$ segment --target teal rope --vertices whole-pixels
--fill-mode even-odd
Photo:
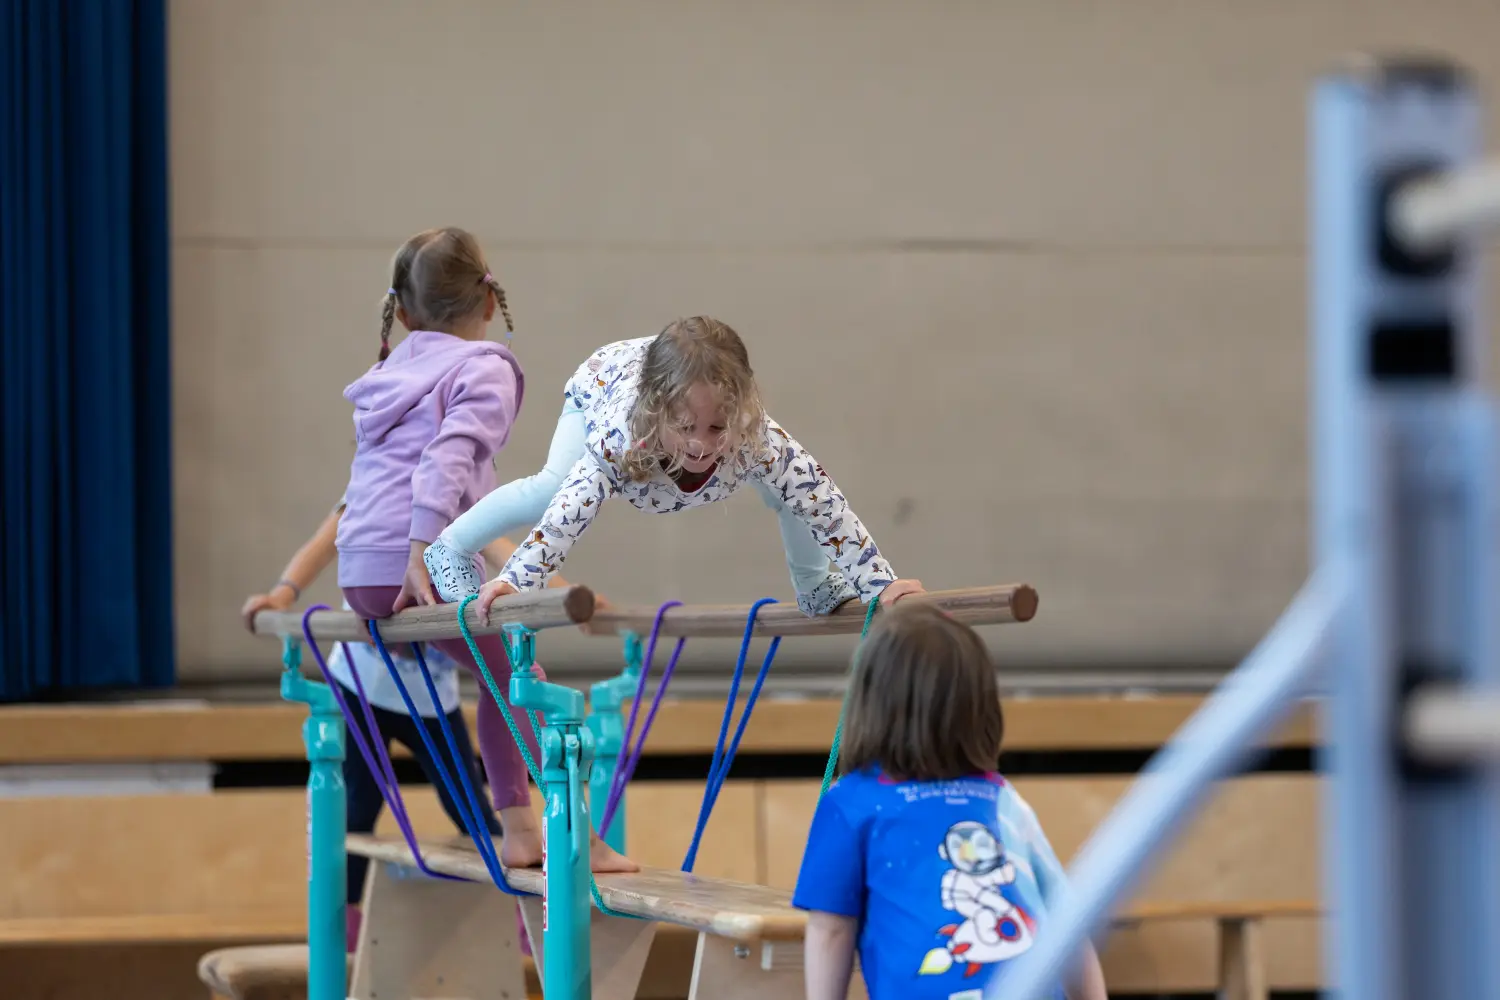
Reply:
[[[511,714],[507,700],[496,683],[472,634],[465,617],[467,606],[478,598],[479,594],[471,594],[464,599],[458,608],[458,622],[461,633],[478,667],[483,678],[495,701],[533,779],[539,789],[546,788],[539,766],[532,757]],[[540,728],[534,712],[527,712],[537,744],[541,744]]]
[[[471,594],[462,601],[458,609],[458,622],[461,633],[489,690],[493,697],[537,787],[544,790],[546,786],[539,767],[532,757],[511,714],[507,699],[502,695],[470,630],[465,613],[469,604],[478,598],[479,594]],[[645,919],[615,910],[605,905],[592,872],[590,872],[590,894],[596,906],[604,915],[634,919]],[[535,712],[527,713],[539,746],[541,742],[540,729]]]
[[[846,678],[846,687],[838,721],[835,732],[820,791],[820,798],[831,785],[835,772],[840,751],[844,715],[849,696],[848,678]],[[879,604],[878,593],[870,602],[864,621],[860,637],[862,643],[867,634]]]

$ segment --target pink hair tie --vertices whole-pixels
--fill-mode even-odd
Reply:
[[[492,273],[486,272],[481,280],[481,284],[488,284],[495,280],[494,279]]]

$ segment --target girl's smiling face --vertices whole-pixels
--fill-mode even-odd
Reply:
[[[698,383],[689,388],[683,400],[683,405],[674,419],[662,430],[661,443],[667,454],[677,456],[684,471],[694,474],[701,474],[714,467],[722,457],[727,444],[727,420],[718,393],[707,383]]]

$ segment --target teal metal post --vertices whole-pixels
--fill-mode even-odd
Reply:
[[[614,781],[619,754],[625,738],[622,708],[624,700],[635,693],[643,666],[644,651],[640,637],[627,631],[624,635],[625,668],[618,676],[591,685],[589,711],[585,724],[595,742],[595,760],[589,779],[589,806],[599,806],[601,816]],[[626,854],[625,813],[626,802],[623,791],[607,831],[599,831],[601,837],[608,845],[621,854]]]
[[[590,1000],[592,993],[590,934],[591,907],[590,824],[584,791],[594,754],[594,736],[584,724],[585,709],[583,693],[567,687],[540,680],[535,673],[535,632],[520,625],[507,625],[504,632],[513,672],[509,687],[510,702],[514,707],[543,713],[546,723],[541,732],[542,774],[545,785],[543,935],[542,983],[545,1000]]]
[[[303,737],[310,770],[307,786],[308,820],[308,943],[309,949],[308,1000],[346,1000],[346,912],[347,863],[345,849],[346,819],[346,790],[341,769],[345,754],[344,724],[337,702],[326,684],[306,680],[301,673],[301,644],[294,636],[283,637],[283,672],[280,688],[282,699],[308,704],[310,713],[303,726]]]

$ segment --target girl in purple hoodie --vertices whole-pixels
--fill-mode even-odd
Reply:
[[[356,451],[346,494],[347,508],[338,528],[339,584],[351,609],[367,619],[380,619],[409,606],[438,603],[421,554],[446,526],[496,486],[491,460],[505,443],[523,400],[524,377],[518,362],[507,348],[484,338],[497,308],[512,330],[504,291],[492,275],[472,234],[452,227],[425,231],[409,239],[394,256],[391,283],[384,305],[379,362],[343,393],[355,406]],[[539,866],[543,849],[524,762],[496,704],[488,696],[480,697],[476,727],[481,756],[503,829],[501,860],[509,867]],[[478,639],[481,651],[503,689],[511,669],[499,636]],[[591,858],[595,871],[634,871],[637,867],[595,837]],[[477,676],[477,665],[462,638],[435,644]],[[389,342],[393,319],[412,332],[392,350]],[[539,755],[530,733],[521,727],[534,755]]]

